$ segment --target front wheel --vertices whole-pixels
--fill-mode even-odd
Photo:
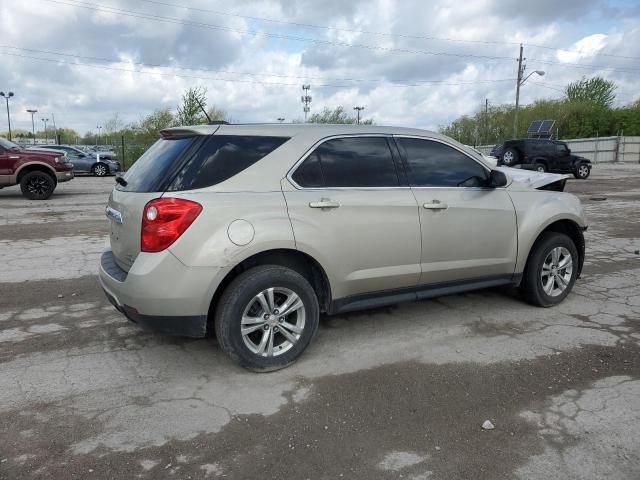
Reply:
[[[50,174],[40,171],[32,171],[23,176],[20,182],[21,191],[25,197],[31,200],[45,200],[51,197],[55,189],[56,183],[55,179]]]
[[[545,165],[541,163],[536,163],[535,166],[535,170],[541,173],[543,173],[547,171]]]
[[[100,163],[95,165],[92,170],[93,174],[96,176],[102,177],[106,176],[109,172],[108,167],[105,165]]]
[[[508,148],[504,153],[502,159],[503,163],[507,166],[511,166],[517,163],[519,157],[518,152],[518,151],[512,148]]]
[[[533,305],[544,307],[550,307],[563,301],[572,289],[577,277],[579,259],[577,249],[571,238],[564,234],[555,232],[542,232],[531,251],[525,270],[521,290],[526,300]]]
[[[235,362],[248,369],[263,372],[281,369],[291,364],[300,356],[310,343],[317,329],[319,321],[319,309],[317,297],[309,282],[300,274],[288,268],[272,265],[256,267],[244,272],[231,282],[222,295],[215,314],[215,332],[221,347]]]
[[[575,178],[580,179],[585,179],[589,177],[590,173],[590,169],[586,164],[582,163],[577,166],[574,172],[574,174]]]

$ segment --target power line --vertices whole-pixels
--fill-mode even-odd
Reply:
[[[599,70],[611,70],[620,72],[631,73],[640,73],[640,69],[634,68],[628,68],[610,67],[605,65],[591,64],[584,64],[568,62],[562,62],[533,58],[527,58],[531,62],[535,62],[550,65],[559,65],[565,67],[569,66],[569,67],[586,69]]]
[[[365,44],[334,41],[305,37],[246,29],[240,29],[201,22],[187,21],[176,18],[144,13],[96,4],[91,4],[77,0],[64,1],[60,0],[42,0],[47,2],[82,8],[91,10],[156,21],[187,26],[259,36],[325,45],[330,45],[353,48],[360,48],[379,51],[418,54],[434,56],[448,56],[462,58],[479,58],[489,60],[512,60],[511,56],[482,55],[436,51],[408,49]]]
[[[447,83],[447,80],[417,80],[410,84],[406,84],[412,80],[400,79],[373,79],[351,78],[333,78],[314,76],[271,74],[272,73],[239,71],[229,70],[211,69],[204,67],[187,67],[159,64],[153,64],[141,62],[125,61],[121,59],[79,55],[62,52],[21,47],[9,45],[0,45],[0,48],[5,48],[22,51],[40,53],[73,58],[111,63],[128,63],[149,68],[161,68],[191,71],[203,71],[219,73],[265,77],[290,78],[299,79],[317,79],[327,81],[337,81],[369,83],[379,83],[388,82],[393,83],[399,86],[414,86],[422,84]],[[490,79],[488,80],[477,80],[465,82],[455,82],[455,84],[493,83],[494,82],[511,81],[511,79]]]
[[[287,25],[299,27],[311,28],[329,30],[340,32],[353,33],[390,37],[427,40],[466,43],[471,43],[493,45],[519,45],[520,42],[511,41],[461,39],[446,37],[441,37],[410,34],[404,34],[357,29],[354,29],[288,21],[277,19],[246,15],[210,9],[194,7],[173,3],[156,0],[140,0],[142,2],[199,12],[209,13],[217,15]],[[585,53],[584,51],[576,50],[572,50],[564,48],[523,42],[525,46],[561,51],[571,53]],[[599,52],[598,55],[627,59],[640,59],[639,57],[602,53]]]
[[[68,61],[61,59],[46,58],[14,53],[4,52],[0,52],[0,55],[6,55],[14,57],[24,58],[53,63],[61,63],[73,66],[80,66],[87,67],[132,73],[138,73],[152,75],[196,79],[203,80],[258,84],[269,86],[297,86],[297,83],[270,82],[266,82],[255,80],[246,80],[234,78],[223,78],[204,76],[179,74],[163,72],[139,70],[110,66]],[[499,79],[495,80],[480,80],[464,82],[432,81],[423,81],[422,83],[410,84],[391,84],[390,87],[415,87],[424,86],[425,84],[434,83],[453,86],[474,84],[479,83],[494,83],[508,81],[512,81],[512,79]],[[314,86],[326,88],[351,88],[355,85],[321,84],[314,84]]]

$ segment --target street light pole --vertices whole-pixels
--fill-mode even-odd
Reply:
[[[33,142],[34,146],[36,144],[35,127],[34,118],[34,114],[38,112],[37,111],[36,109],[27,109],[26,111],[31,114],[32,118],[32,126]]]
[[[99,143],[100,133],[102,126],[98,126],[100,125],[96,126],[97,130],[98,130],[98,134],[96,138],[96,145],[97,147]]]
[[[48,141],[47,126],[47,122],[50,120],[47,118],[43,118],[40,120],[42,120],[44,124],[45,138],[45,144],[48,145]]]
[[[518,64],[518,72],[517,79],[516,96],[514,117],[513,134],[513,138],[517,138],[518,120],[519,103],[520,89],[531,75],[536,74],[541,76],[545,76],[545,71],[539,70],[532,71],[528,76],[523,79],[523,77],[526,67],[526,63],[524,66],[522,61],[527,59],[523,57],[523,46],[524,45],[520,44],[520,50]]]
[[[360,112],[366,108],[362,106],[355,106],[353,109],[357,111],[357,123],[359,126],[360,122]]]
[[[9,98],[15,95],[14,94],[13,92],[8,92],[6,95],[5,92],[0,92],[0,96],[4,97],[6,101],[7,116],[8,126],[8,134],[10,142],[12,138],[12,136],[10,119],[9,106]]]

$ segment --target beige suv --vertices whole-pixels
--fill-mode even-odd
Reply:
[[[101,257],[100,281],[111,303],[132,321],[168,333],[199,337],[214,329],[220,345],[239,365],[262,372],[288,366],[307,348],[316,330],[321,316],[507,284],[519,285],[525,299],[536,306],[552,306],[562,301],[571,290],[583,266],[585,218],[578,198],[563,191],[566,176],[493,168],[476,153],[445,136],[422,130],[367,126],[319,125],[213,125],[168,129],[118,182],[109,199],[106,213],[110,220],[110,246]]]

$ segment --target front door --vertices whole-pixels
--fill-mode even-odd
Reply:
[[[553,170],[566,171],[571,169],[571,159],[570,152],[566,144],[562,142],[554,142],[555,152]]]
[[[282,184],[295,237],[297,248],[316,258],[325,268],[331,284],[333,298],[338,299],[359,294],[379,292],[417,286],[420,273],[420,249],[421,237],[417,205],[410,188],[400,182],[387,138],[383,136],[350,136],[328,139],[315,148]]]
[[[469,280],[509,278],[514,273],[517,251],[517,233],[515,209],[505,188],[487,188],[489,169],[457,148],[435,139],[397,137],[396,140],[406,164],[408,177],[419,206],[422,234],[421,275],[420,283],[424,285]]]

